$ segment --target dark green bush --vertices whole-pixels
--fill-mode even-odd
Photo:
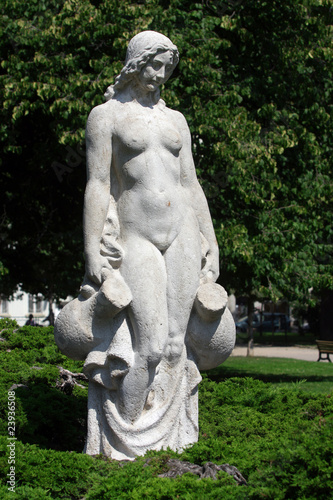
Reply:
[[[329,499],[333,488],[332,471],[333,444],[331,439],[333,428],[333,398],[326,394],[313,394],[302,391],[302,384],[291,384],[287,387],[280,387],[250,378],[235,378],[224,379],[215,371],[205,373],[199,391],[199,417],[200,433],[198,442],[180,454],[171,451],[149,452],[147,456],[128,463],[120,463],[100,457],[90,457],[82,454],[86,429],[86,415],[87,389],[76,387],[70,396],[58,389],[59,365],[77,372],[82,369],[82,363],[69,360],[60,353],[53,340],[52,328],[18,328],[14,325],[6,330],[6,341],[0,344],[0,450],[0,497],[5,499],[14,498],[7,488],[7,405],[8,389],[16,383],[16,432],[17,480],[16,497],[24,499],[83,499],[89,500],[154,499],[261,499]],[[177,457],[200,465],[210,460],[218,464],[225,463],[236,466],[248,481],[248,486],[238,486],[233,478],[221,471],[216,481],[198,478],[189,474],[176,479],[159,478],[158,474],[166,470],[166,463],[169,457]]]
[[[86,432],[87,394],[87,389],[75,388],[72,396],[68,396],[56,388],[59,377],[59,366],[79,373],[82,369],[82,362],[74,362],[61,354],[54,341],[52,327],[27,327],[18,328],[14,326],[6,330],[6,341],[0,343],[0,364],[1,368],[0,385],[0,434],[6,433],[7,426],[6,419],[8,391],[12,386],[19,386],[16,390],[16,437],[23,442],[35,443],[42,447],[63,450],[71,450],[82,451]]]
[[[19,328],[19,326],[16,320],[11,319],[7,318],[1,318],[0,321],[0,336],[5,336],[5,330],[8,329],[13,330],[11,329]]]
[[[17,329],[9,330],[9,329],[5,332],[4,332],[7,339],[7,344],[9,348],[20,348],[24,350],[29,349],[38,349],[43,347],[53,341],[53,327],[40,327],[24,326]]]

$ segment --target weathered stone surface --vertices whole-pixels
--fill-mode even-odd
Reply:
[[[85,452],[93,455],[101,453],[116,459],[132,459],[150,449],[172,448],[181,449],[198,439],[198,411],[197,388],[201,379],[199,370],[217,366],[230,355],[235,343],[235,327],[230,311],[226,308],[227,295],[223,288],[215,283],[219,273],[219,252],[206,199],[197,179],[192,157],[190,132],[182,113],[167,108],[159,93],[160,86],[167,81],[178,61],[178,50],[166,36],[148,30],[135,36],[129,43],[124,69],[105,93],[107,102],[93,109],[89,116],[86,129],[88,178],[85,196],[84,225],[86,272],[79,297],[64,307],[57,319],[55,330],[56,341],[62,352],[75,359],[85,360],[84,370],[89,380],[88,433]]]

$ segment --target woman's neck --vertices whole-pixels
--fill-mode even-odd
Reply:
[[[160,98],[160,93],[159,89],[152,91],[146,91],[136,84],[132,84],[128,89],[128,93],[131,100],[135,100],[140,104],[145,107],[152,107],[157,104]]]

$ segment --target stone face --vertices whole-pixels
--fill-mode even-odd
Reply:
[[[105,94],[107,102],[93,109],[89,115],[86,131],[87,153],[87,182],[84,211],[84,227],[86,271],[79,297],[66,305],[57,318],[54,337],[62,352],[72,358],[85,360],[84,371],[89,380],[88,411],[88,431],[85,452],[89,454],[101,453],[116,459],[132,459],[150,449],[170,448],[179,450],[196,441],[198,436],[198,384],[201,380],[199,369],[208,369],[220,365],[230,354],[235,344],[235,325],[227,305],[227,292],[215,282],[219,274],[219,253],[207,202],[197,179],[192,157],[190,132],[183,115],[166,107],[159,93],[160,86],[167,81],[178,61],[178,50],[167,37],[155,32],[146,31],[138,34],[130,41],[124,68]]]

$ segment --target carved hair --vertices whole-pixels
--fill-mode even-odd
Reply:
[[[125,63],[120,74],[116,77],[114,85],[110,85],[104,95],[106,101],[114,98],[118,91],[124,89],[136,74],[140,73],[141,69],[147,64],[150,59],[160,52],[171,51],[173,58],[172,63],[174,68],[177,64],[179,60],[179,55],[177,47],[171,42],[171,40],[162,34],[152,31],[146,31],[138,34],[130,40],[127,51]]]

